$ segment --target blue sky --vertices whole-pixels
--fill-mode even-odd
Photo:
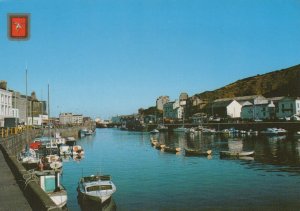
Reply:
[[[178,98],[180,92],[187,92],[190,96],[208,90],[213,90],[240,79],[251,76],[289,67],[300,63],[300,0],[294,0],[147,0],[53,0],[49,1],[33,0],[20,0],[16,1],[0,0],[0,80],[7,80],[9,88],[25,93],[25,66],[28,65],[28,90],[36,92],[39,99],[47,100],[47,84],[50,83],[51,113],[56,116],[61,112],[72,112],[97,117],[106,118],[119,114],[132,114],[142,107],[146,108],[155,105],[155,101],[158,96],[167,95],[173,100]],[[31,38],[27,41],[10,41],[7,37],[7,13],[31,13]]]

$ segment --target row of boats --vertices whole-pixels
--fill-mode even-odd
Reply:
[[[67,192],[63,185],[60,182],[60,178],[63,172],[63,158],[72,156],[74,159],[83,158],[84,154],[83,148],[77,144],[75,138],[71,137],[65,139],[55,134],[55,137],[41,137],[34,140],[30,145],[26,145],[25,147],[19,155],[18,159],[28,171],[28,174],[24,174],[24,178],[26,183],[34,181],[45,191],[58,208],[62,208],[66,206],[67,202]],[[104,203],[116,191],[116,187],[112,181],[109,175],[93,175],[89,176],[84,176],[79,179],[77,190],[80,197],[85,200],[90,200]]]
[[[210,156],[212,155],[212,151],[211,149],[205,150],[196,149],[184,148],[184,150],[183,150],[179,147],[169,146],[164,145],[166,144],[161,144],[158,140],[152,137],[151,138],[151,145],[155,148],[165,152],[175,153],[179,153],[182,151],[184,151],[186,157],[187,156]],[[238,145],[238,147],[229,147],[229,150],[227,151],[219,151],[220,157],[235,157],[252,156],[254,155],[254,151],[243,151],[242,147],[240,146],[241,142],[233,141],[234,145]]]
[[[173,132],[190,134],[191,135],[202,134],[206,134],[210,135],[214,134],[233,135],[250,135],[248,136],[255,135],[263,134],[266,135],[282,135],[287,134],[288,131],[282,128],[268,128],[264,130],[259,132],[260,131],[253,130],[251,129],[247,131],[245,130],[238,130],[234,128],[225,129],[217,131],[217,130],[213,128],[209,128],[201,126],[197,126],[199,127],[193,127],[189,128],[181,127],[173,129]],[[151,131],[150,132],[150,133],[155,134],[164,131],[164,130],[155,129]]]

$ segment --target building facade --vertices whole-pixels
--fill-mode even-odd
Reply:
[[[70,124],[74,125],[72,124],[82,124],[83,122],[83,115],[81,115],[70,113],[60,113],[59,118],[59,120],[60,124],[65,125]]]
[[[163,109],[164,104],[168,103],[169,101],[169,96],[159,96],[161,97],[157,98],[156,103],[156,107],[157,109],[162,111]]]
[[[164,114],[164,118],[171,119],[182,119],[183,117],[184,108],[180,105],[180,101],[178,100],[174,100],[176,101],[169,102],[164,105],[164,108],[163,112]]]
[[[278,101],[278,107],[276,110],[276,116],[277,118],[281,118],[290,117],[294,115],[300,115],[300,98],[296,98],[286,97]]]
[[[224,118],[239,118],[241,117],[241,113],[242,105],[238,102],[235,100],[229,99],[229,101],[226,97],[226,99],[219,99],[214,101],[212,105],[212,108],[213,116],[216,116]]]
[[[12,117],[12,93],[6,90],[6,84],[4,87],[0,88],[0,127],[3,127],[4,125],[4,118],[8,117]],[[3,88],[5,89],[2,89]]]

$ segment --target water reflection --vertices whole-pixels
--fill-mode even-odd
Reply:
[[[300,139],[293,136],[290,137],[285,135],[281,136],[274,136],[270,137],[266,136],[238,136],[210,135],[193,135],[182,133],[165,133],[160,133],[155,135],[156,139],[162,144],[168,146],[179,147],[182,149],[188,149],[201,151],[212,150],[214,157],[219,157],[219,152],[224,150],[233,151],[253,151],[255,152],[254,156],[236,157],[225,158],[228,159],[237,159],[248,162],[244,163],[250,166],[248,167],[256,170],[275,171],[281,171],[299,174],[300,172]]]

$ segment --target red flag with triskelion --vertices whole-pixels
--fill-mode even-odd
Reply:
[[[12,39],[20,39],[18,40],[28,39],[29,37],[29,17],[27,14],[21,15],[16,15],[13,14],[9,15],[9,37]]]

